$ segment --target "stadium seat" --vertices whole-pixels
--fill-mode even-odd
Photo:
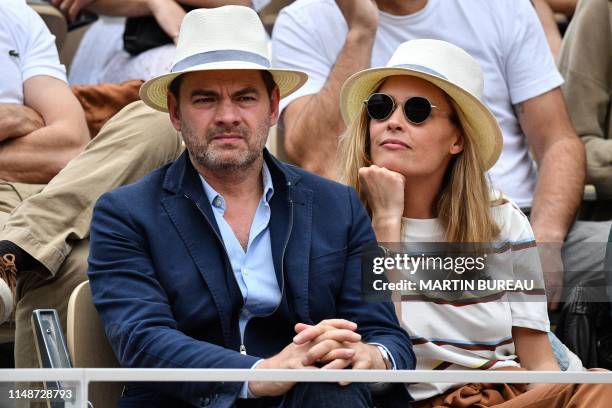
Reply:
[[[57,313],[53,310],[35,310],[33,314],[35,337],[42,368],[63,368],[74,367],[107,368],[120,367],[105,335],[101,320],[93,304],[89,282],[84,282],[75,288],[71,295],[68,303],[66,341],[64,341]],[[88,398],[93,408],[108,408],[117,406],[117,402],[122,390],[122,384],[116,383],[91,383],[89,387]],[[52,336],[51,340],[47,342],[45,336]]]
[[[70,297],[67,312],[67,345],[74,367],[103,367],[107,368],[120,367],[106,337],[101,320],[92,302],[92,296],[88,280],[76,287]],[[89,389],[89,400],[95,408],[115,407],[122,390],[122,384],[116,383],[91,383]]]

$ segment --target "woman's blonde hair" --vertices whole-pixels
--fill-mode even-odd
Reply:
[[[485,174],[485,169],[475,147],[475,129],[468,123],[460,107],[449,97],[450,102],[458,118],[457,122],[463,136],[463,150],[452,158],[444,176],[442,187],[435,204],[438,218],[444,229],[447,241],[457,243],[463,242],[480,243],[492,242],[500,234],[500,229],[492,217],[489,208],[500,204],[500,200],[493,200]],[[359,184],[358,173],[359,169],[371,165],[370,151],[369,118],[363,105],[358,115],[341,137],[340,146],[339,174],[342,182],[356,189],[363,203],[370,212],[367,200]]]

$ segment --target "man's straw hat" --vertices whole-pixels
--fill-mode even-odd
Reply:
[[[217,8],[194,10],[186,14],[181,25],[174,61],[170,73],[158,76],[145,82],[140,89],[140,97],[148,106],[161,111],[167,111],[167,95],[169,83],[181,74],[195,71],[218,70],[262,70],[270,72],[279,88],[280,96],[283,97],[295,91],[307,81],[307,75],[300,71],[271,68],[267,36],[264,28],[256,12],[247,7],[237,6],[225,6]]]

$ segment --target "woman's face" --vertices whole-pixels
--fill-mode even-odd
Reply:
[[[370,153],[373,164],[401,173],[408,178],[415,177],[422,178],[432,176],[442,177],[452,156],[462,151],[463,147],[463,141],[460,129],[449,119],[453,113],[453,109],[444,92],[431,83],[419,78],[407,76],[392,76],[385,80],[377,92],[390,95],[395,101],[396,109],[388,118],[382,121],[371,119],[369,124],[370,140]],[[422,124],[414,124],[408,121],[404,113],[404,104],[407,99],[418,96],[424,97],[440,109],[433,108],[429,117]]]

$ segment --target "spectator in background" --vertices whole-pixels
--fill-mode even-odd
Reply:
[[[0,5],[0,225],[4,225],[12,211],[26,199],[42,190],[46,184],[74,157],[82,150],[89,139],[88,131],[83,110],[66,83],[65,69],[60,63],[54,39],[41,18],[22,0],[3,0]],[[13,248],[3,243],[0,247],[4,256],[0,256],[0,322],[11,320],[16,287],[15,270],[15,257],[6,253]]]
[[[90,138],[83,110],[66,83],[64,66],[60,65],[54,39],[39,16],[22,0],[0,1],[0,73],[0,180],[0,223],[3,227],[0,238],[0,323],[16,320],[15,361],[18,368],[37,367],[38,363],[31,324],[32,309],[56,307],[65,325],[67,301],[72,289],[85,280],[89,225],[93,204],[100,194],[120,184],[135,181],[150,171],[176,158],[182,149],[178,135],[165,122],[157,123],[151,110],[138,103],[124,111],[125,122],[120,117],[86,147],[86,151],[79,155]]]
[[[574,127],[585,144],[587,157],[587,182],[595,186],[598,197],[608,201],[612,199],[612,15],[612,2],[608,0],[581,0],[565,35],[558,64],[565,81],[562,88]],[[609,209],[603,215],[612,215]]]
[[[551,307],[555,307],[560,298],[563,283],[575,285],[584,280],[601,274],[605,252],[604,244],[585,245],[585,242],[605,243],[608,237],[611,223],[573,222],[584,190],[585,164],[584,148],[571,125],[560,88],[562,81],[546,43],[544,34],[530,0],[459,0],[448,2],[437,0],[358,0],[298,0],[281,11],[274,28],[272,53],[275,65],[307,72],[310,79],[304,87],[281,103],[286,151],[290,159],[309,170],[333,178],[339,136],[345,128],[339,109],[340,86],[347,77],[363,68],[384,65],[399,44],[409,39],[428,38],[445,40],[463,48],[475,58],[485,74],[484,99],[502,126],[504,142],[501,158],[489,171],[494,188],[499,187],[529,215],[536,239],[552,250],[543,257]],[[560,248],[563,244],[567,255],[562,262]],[[534,154],[538,167],[529,154],[530,148]]]
[[[23,201],[8,217],[0,234],[0,258],[7,257],[15,262],[0,270],[2,274],[1,281],[13,290],[0,292],[0,299],[6,308],[2,314],[10,316],[16,301],[16,313],[15,363],[18,368],[28,368],[39,367],[31,324],[32,310],[42,308],[52,308],[56,309],[65,328],[67,302],[71,292],[80,283],[86,280],[89,230],[93,205],[100,195],[118,186],[135,182],[151,171],[177,158],[183,150],[181,138],[172,127],[165,114],[151,109],[139,101],[130,105],[117,114],[86,147],[84,151],[70,162],[43,190],[41,185],[36,194],[23,194]],[[19,288],[16,298],[13,294],[16,280]]]
[[[123,184],[133,183],[149,172],[177,158],[183,149],[179,134],[168,124],[167,115],[150,109],[139,100],[126,107],[107,123],[98,135],[88,144],[83,152],[72,160],[37,194],[26,196],[19,206],[8,217],[0,234],[0,257],[8,256],[15,259],[15,269],[3,271],[9,282],[17,280],[19,288],[16,301],[16,312],[15,363],[17,368],[38,368],[38,362],[31,324],[32,310],[43,308],[53,308],[58,311],[62,325],[66,328],[66,310],[70,293],[80,283],[86,280],[89,233],[93,205],[101,194]],[[13,307],[13,298],[3,298],[5,305]]]
[[[165,116],[138,102],[126,108],[100,132],[98,136],[46,186],[42,185],[21,192],[18,200],[6,206],[6,222],[0,236],[0,259],[11,260],[0,266],[0,323],[6,322],[14,312],[16,324],[15,351],[15,363],[18,368],[38,367],[38,363],[31,325],[32,310],[40,308],[56,308],[65,328],[67,300],[72,290],[80,283],[86,280],[89,228],[93,205],[101,194],[120,185],[134,182],[147,173],[175,159],[184,150],[179,135],[168,123]],[[107,90],[100,95],[101,89],[80,87],[74,90],[86,105],[103,103],[115,95],[107,84]],[[66,121],[82,109],[79,104],[73,110],[69,103],[61,104],[53,97],[54,108],[59,108]],[[100,112],[96,111],[92,113],[91,131],[95,132],[101,123]],[[40,87],[34,93],[37,98],[53,95]],[[60,160],[63,155],[44,155],[44,159],[52,162]],[[25,39],[25,28],[20,31],[6,31],[21,35]],[[25,3],[20,0],[11,0],[8,4]],[[24,127],[28,124],[26,116],[21,122]],[[44,183],[56,174],[57,170],[46,178]],[[18,202],[20,206],[8,216]],[[15,293],[16,281],[20,289]],[[86,126],[84,135],[89,139]],[[3,121],[9,126],[13,121]],[[48,44],[54,44],[51,36]],[[11,117],[2,115],[2,119]],[[70,132],[74,136],[79,132]],[[13,187],[7,184],[7,190]]]
[[[174,56],[175,42],[182,19],[187,11],[194,8],[209,8],[231,4],[251,6],[260,11],[270,0],[125,0],[121,1],[111,0],[53,0],[53,4],[65,13],[69,20],[74,20],[83,9],[97,13],[100,17],[85,34],[74,57],[69,74],[70,83],[74,85],[83,84],[96,84],[105,82],[118,83],[133,79],[145,80],[168,71],[170,62]],[[130,38],[139,44],[126,47],[124,43],[124,33],[128,23],[130,28]],[[147,30],[150,36],[144,36]],[[152,45],[159,42],[159,46]]]

